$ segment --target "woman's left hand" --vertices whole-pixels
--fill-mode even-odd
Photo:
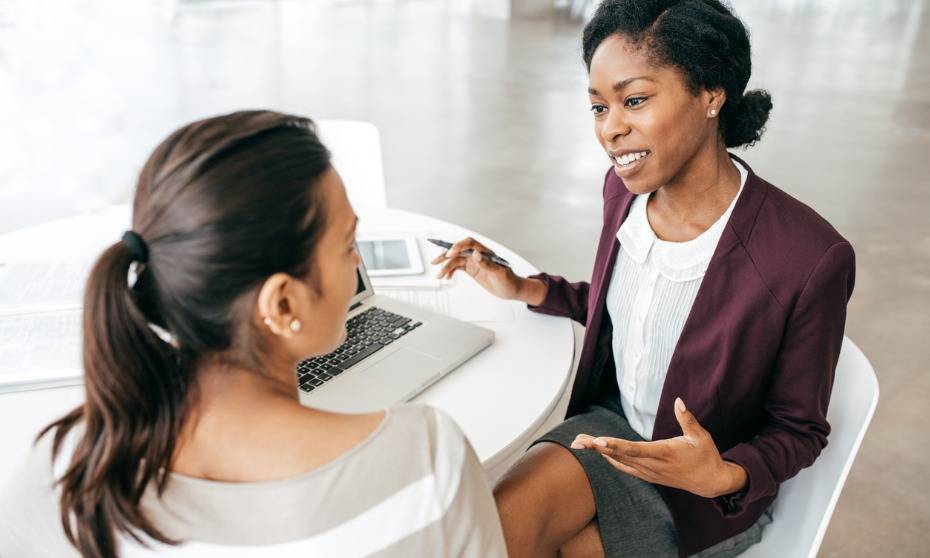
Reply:
[[[711,498],[738,491],[749,481],[745,470],[737,464],[723,460],[711,436],[697,421],[691,412],[686,409],[684,404],[679,397],[674,404],[676,416],[684,435],[674,438],[649,442],[634,442],[610,437],[595,437],[579,433],[572,445],[572,449],[590,449],[598,452],[618,470],[651,483],[682,489],[703,497]]]

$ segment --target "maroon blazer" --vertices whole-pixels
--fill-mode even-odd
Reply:
[[[749,487],[733,497],[707,499],[682,490],[658,486],[677,527],[680,556],[689,556],[749,528],[773,502],[780,484],[813,463],[826,443],[830,429],[826,415],[844,332],[847,303],[854,287],[855,257],[851,245],[815,211],[757,176],[750,168],[748,179],[719,241],[671,359],[660,400],[653,435],[654,441],[682,435],[672,407],[678,396],[712,436],[723,457],[746,468]],[[558,276],[535,275],[549,286],[545,301],[533,311],[571,318],[587,326],[567,417],[582,413],[589,405],[618,392],[611,342],[612,326],[604,301],[619,247],[616,233],[627,216],[634,198],[611,168],[604,182],[604,221],[591,282],[570,283]]]

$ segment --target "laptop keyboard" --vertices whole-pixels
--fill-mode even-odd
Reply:
[[[376,307],[372,307],[348,320],[346,325],[347,331],[347,340],[338,348],[329,354],[301,361],[297,367],[298,383],[301,390],[308,393],[320,387],[326,382],[420,326],[422,322],[415,322],[411,319]]]

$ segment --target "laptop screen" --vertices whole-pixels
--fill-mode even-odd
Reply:
[[[365,284],[362,275],[361,270],[357,268],[357,284],[356,295],[362,293],[365,289]]]
[[[354,305],[371,296],[375,293],[374,292],[367,274],[364,262],[360,259],[358,267],[356,271],[356,292],[352,300],[352,304]]]

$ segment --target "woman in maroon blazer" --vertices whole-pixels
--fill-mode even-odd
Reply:
[[[511,556],[735,556],[759,540],[780,484],[811,464],[827,442],[830,426],[825,419],[854,279],[854,254],[850,244],[814,211],[762,179],[726,149],[751,144],[760,138],[772,104],[766,91],[745,91],[750,75],[750,44],[743,23],[717,0],[605,0],[584,31],[583,46],[596,136],[613,163],[604,180],[604,221],[591,282],[572,283],[547,273],[524,279],[480,256],[487,249],[472,239],[463,240],[433,263],[446,262],[440,276],[464,269],[495,296],[525,301],[535,311],[574,319],[587,327],[566,421],[536,442],[498,484],[495,492]]]

